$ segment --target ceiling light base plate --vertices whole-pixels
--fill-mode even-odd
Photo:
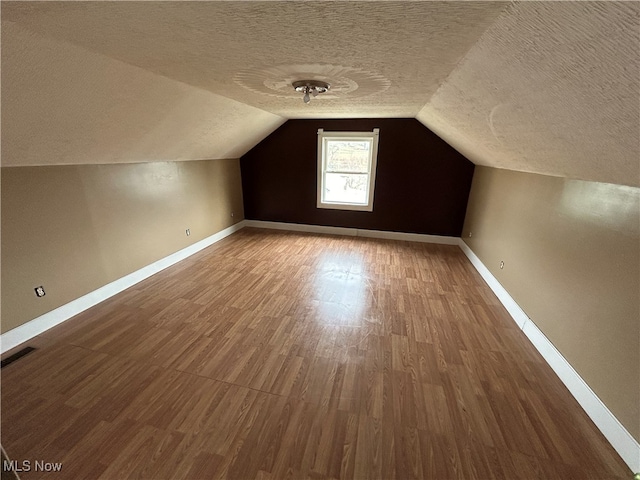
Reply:
[[[298,92],[304,94],[303,99],[304,103],[309,104],[311,96],[315,97],[319,94],[327,92],[330,88],[330,84],[322,81],[312,80],[303,80],[299,81],[296,81],[292,83],[293,88]]]

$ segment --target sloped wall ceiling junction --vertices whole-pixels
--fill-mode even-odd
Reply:
[[[229,161],[224,172],[193,162],[162,166],[158,160],[218,159],[241,156],[289,118],[416,118],[477,165],[591,181],[586,191],[609,191],[596,181],[640,187],[640,59],[640,2],[444,2],[2,2],[2,160],[4,166],[150,162],[142,167],[117,166],[129,180],[137,178],[124,170],[144,172],[152,187],[162,187],[162,170],[185,172],[170,178],[187,199],[196,191],[191,218],[204,221],[211,212],[195,208],[202,203],[229,206],[212,212],[229,223],[231,206],[239,203],[238,161]],[[522,264],[521,247],[531,244],[529,229],[493,229],[502,205],[517,205],[514,215],[526,216],[541,206],[549,215],[563,212],[541,205],[539,190],[528,189],[525,198],[516,195],[525,189],[502,188],[497,174],[485,174],[472,201],[473,246],[487,263],[505,252],[481,249],[497,235],[514,254],[508,265]],[[559,322],[550,329],[539,323],[638,439],[637,412],[624,397],[628,384],[605,369],[593,370],[591,363],[571,354],[576,345],[567,346],[562,326],[575,324]],[[307,106],[285,86],[294,75],[328,78],[341,88]],[[165,253],[184,243],[184,213],[177,212],[161,225]],[[3,230],[28,229],[30,215],[39,208],[22,203],[5,215],[12,203],[3,201]],[[23,191],[52,191],[52,175],[3,175],[3,182],[16,178],[14,187]],[[39,222],[29,233],[42,244],[13,236],[25,258],[35,249],[48,253],[46,242],[56,241]],[[4,283],[20,278],[29,288],[41,279],[40,263],[27,272],[18,261],[15,275],[8,273]],[[525,272],[508,287],[515,293],[554,281],[547,271],[535,282]],[[201,168],[224,181],[213,198],[205,188],[193,189]],[[573,209],[591,220],[606,223],[608,215],[594,208],[591,196]],[[121,233],[143,244],[150,225],[134,222]],[[567,247],[565,238],[557,238],[546,258],[558,258]],[[61,217],[70,215],[54,194],[43,198]],[[620,348],[615,343],[598,340],[591,352]],[[71,220],[89,228],[87,237],[102,232],[83,221],[80,213]],[[110,193],[105,193],[97,211],[111,212]],[[619,267],[637,280],[637,261]],[[602,262],[617,243],[599,244]],[[144,212],[144,201],[119,209],[126,216],[131,209]],[[498,198],[496,209],[483,208],[483,198]],[[85,178],[107,178],[94,174],[103,167],[91,166]],[[62,302],[63,296],[48,289],[47,299]],[[87,190],[86,205],[94,206],[94,188]],[[575,264],[592,262],[591,253],[577,257]],[[580,275],[581,270],[568,267],[562,275]],[[57,229],[65,224],[52,217],[46,220]],[[607,324],[609,331],[626,332],[619,325]],[[637,198],[638,187],[630,193],[616,198]],[[574,327],[566,336],[581,339]],[[68,193],[69,203],[82,206]],[[637,296],[625,299],[637,306]],[[60,271],[51,271],[52,278],[60,278]],[[589,235],[596,237],[602,225]],[[128,252],[116,252],[120,260]],[[5,226],[6,219],[19,221]]]
[[[525,2],[515,5],[492,25],[416,117],[475,163],[499,168],[626,185],[640,186],[640,2]]]
[[[62,39],[81,47],[286,118],[334,118],[415,117],[476,164],[595,181],[640,186],[639,156],[640,2],[430,2],[2,2],[2,18],[39,34]],[[275,94],[264,94],[268,86],[251,84],[255,76],[270,70],[283,71],[282,81],[301,71],[322,76],[354,77],[381,80],[383,89],[346,88],[307,107],[294,94],[280,95],[272,77],[266,76]],[[264,134],[257,125],[234,123],[255,145]],[[220,102],[213,115],[223,121],[237,105]]]
[[[285,121],[281,117],[189,85],[170,79],[61,41],[35,34],[11,22],[2,21],[2,165],[8,166],[141,162],[237,158]]]
[[[449,236],[460,236],[474,169],[474,165],[434,134],[414,119],[300,119],[287,122],[241,158],[243,196],[246,219],[344,227]],[[380,135],[372,212],[350,211],[316,208],[317,196],[317,132],[320,127],[327,132],[348,131],[370,131],[379,127]]]
[[[65,40],[90,50],[287,118],[396,117],[414,117],[466,53],[509,3],[502,2],[243,2],[215,2],[44,2],[3,5],[3,17],[39,33]],[[345,92],[341,89],[307,108],[290,87],[288,96],[265,95],[259,83],[272,78],[265,69],[284,70],[278,81],[287,81],[292,66],[319,66],[318,75],[330,75],[332,80],[348,77],[358,83],[362,77],[358,72],[365,72],[369,78],[381,77],[389,82],[386,89],[364,97],[360,95],[363,87]],[[256,74],[259,78],[255,88],[246,88],[246,81]],[[300,74],[311,73],[308,68],[301,68]]]
[[[1,182],[2,318],[0,329],[2,334],[62,305],[216,233],[243,218],[239,161],[236,157],[284,121],[281,117],[127,64],[62,41],[39,35],[4,20],[2,24],[2,168]],[[43,284],[47,296],[37,299],[32,288]]]

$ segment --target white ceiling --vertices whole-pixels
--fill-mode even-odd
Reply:
[[[284,118],[415,117],[477,164],[635,186],[640,186],[640,3],[633,2],[259,2],[2,2],[2,18],[40,35],[51,37]],[[291,81],[304,78],[327,79],[335,88],[306,106],[290,86]],[[224,118],[224,108],[216,114]]]
[[[457,148],[476,164],[581,179],[640,186],[640,2],[522,2],[498,19],[475,45],[416,117]]]

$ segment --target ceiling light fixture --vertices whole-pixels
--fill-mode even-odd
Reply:
[[[327,92],[330,88],[330,84],[322,81],[310,80],[302,80],[291,83],[296,92],[304,93],[303,100],[305,104],[310,104],[311,96],[315,97],[319,94]]]

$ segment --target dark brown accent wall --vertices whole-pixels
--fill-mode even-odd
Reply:
[[[241,168],[245,215],[246,219],[439,235],[460,236],[462,229],[474,169],[474,165],[415,119],[315,119],[311,120],[289,120],[241,158]],[[380,128],[378,160],[373,212],[360,212],[322,209],[316,208],[317,168],[317,132],[319,128],[329,131],[369,131]]]

